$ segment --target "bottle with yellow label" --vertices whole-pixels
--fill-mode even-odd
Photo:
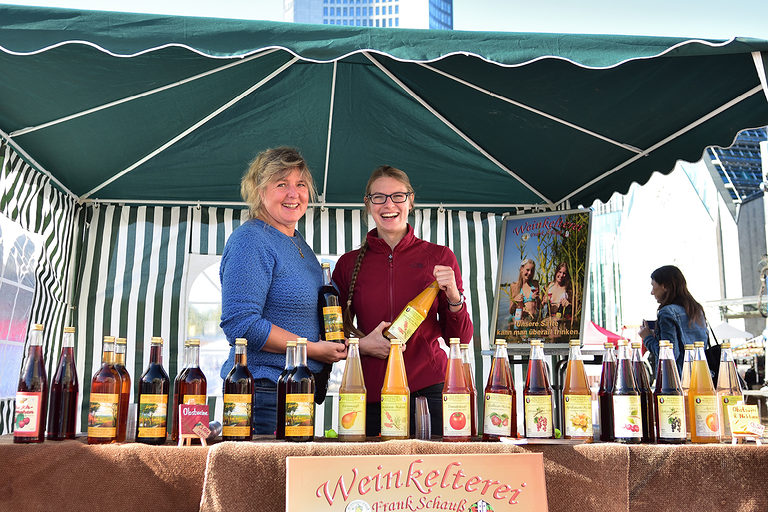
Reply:
[[[92,379],[90,391],[87,430],[87,444],[103,444],[116,442],[119,411],[119,401],[121,386],[121,379],[114,365],[114,336],[105,336],[103,340],[101,367],[97,370]]]
[[[127,341],[126,338],[115,338],[114,367],[121,379],[121,383],[117,435],[117,443],[126,442],[127,434],[128,406],[130,402],[131,390],[132,390],[130,374],[125,366],[126,360]]]
[[[563,387],[563,433],[565,439],[577,439],[591,442],[593,438],[591,390],[588,383],[580,348],[580,340],[576,339],[570,341],[569,353],[565,381]]]
[[[233,367],[227,375],[223,383],[223,406],[222,439],[226,441],[250,441],[252,437],[252,413],[254,384],[252,375],[247,366],[247,339],[238,337],[235,341],[235,355]]]
[[[688,394],[689,410],[691,414],[689,422],[692,443],[716,443],[720,441],[720,409],[717,402],[717,397],[704,353],[704,342],[695,342],[694,356],[691,369],[691,382]]]
[[[343,375],[339,390],[339,440],[344,442],[355,441],[364,441],[366,437],[366,402],[367,392],[364,381],[359,351],[359,339],[354,337],[349,339],[348,352]]]
[[[635,380],[627,340],[620,339],[618,343],[619,347],[612,397],[613,411],[613,424],[615,441],[620,443],[637,444],[641,443],[643,432],[642,412],[640,395]]]
[[[177,384],[178,392],[178,396],[174,401],[175,410],[173,412],[174,419],[173,440],[177,441],[179,425],[178,421],[179,413],[179,405],[188,405],[192,404],[203,405],[207,404],[207,380],[199,365],[200,339],[191,339],[187,341],[187,366],[182,372]]]
[[[724,342],[721,346],[721,355],[716,390],[721,409],[722,429],[722,440],[730,440],[732,435],[728,412],[728,406],[735,405],[740,401],[744,400],[742,387],[737,373],[729,342]]]
[[[314,437],[315,404],[314,399],[315,384],[313,375],[307,365],[307,341],[304,337],[297,340],[295,359],[295,368],[286,379],[285,422],[285,437],[286,441],[303,442],[313,441]]]
[[[326,262],[321,264],[323,275],[323,284],[319,291],[319,296],[318,305],[321,324],[324,328],[321,334],[325,341],[344,342],[342,310],[339,301],[339,295],[332,283],[331,277],[330,264]]]
[[[680,444],[686,441],[686,432],[684,398],[671,343],[661,339],[655,389],[654,393],[656,441],[661,444]]]
[[[685,420],[687,436],[687,440],[691,440],[690,422],[691,414],[689,407],[689,402],[688,398],[691,380],[692,365],[694,357],[694,344],[684,344],[684,361],[680,377],[685,406]]]
[[[484,403],[483,441],[499,441],[501,437],[517,437],[516,398],[512,374],[510,367],[505,339],[495,339],[495,353],[483,397]]]
[[[442,394],[443,434],[443,441],[471,441],[471,389],[467,382],[463,362],[461,357],[460,338],[449,338],[450,348]]]
[[[544,352],[541,340],[532,340],[526,381],[524,389],[524,420],[525,438],[554,438],[554,431],[552,417],[552,389],[549,383],[548,371],[544,361]]]
[[[398,338],[390,341],[390,350],[383,384],[381,392],[381,440],[408,439],[410,434],[410,394],[401,347],[402,343]]]
[[[390,339],[399,339],[403,344],[407,342],[426,317],[440,289],[437,281],[433,281],[430,285],[409,302],[393,321],[391,325],[385,330],[383,334]]]
[[[140,378],[138,385],[138,411],[136,441],[144,444],[161,445],[166,442],[167,434],[167,421],[170,385],[170,380],[162,364],[162,356],[163,340],[159,337],[152,337],[148,367]]]

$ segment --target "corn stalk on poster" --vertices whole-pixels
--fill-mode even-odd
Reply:
[[[504,217],[503,222],[494,310],[494,338],[504,338],[509,343],[526,343],[533,339],[541,339],[550,343],[567,343],[571,339],[580,339],[584,304],[584,291],[588,266],[588,254],[591,213],[588,209],[561,212]]]

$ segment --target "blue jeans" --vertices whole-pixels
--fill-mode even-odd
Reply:
[[[277,393],[276,384],[268,379],[254,379],[254,392],[252,416],[252,427],[254,435],[274,435],[276,430],[277,400]]]

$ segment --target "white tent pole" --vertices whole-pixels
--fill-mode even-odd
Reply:
[[[764,93],[768,102],[768,80],[766,77],[766,69],[763,60],[761,52],[752,52],[753,59]],[[768,52],[765,52],[767,57],[768,57]]]
[[[464,80],[424,63],[419,63],[420,66],[489,96],[519,107],[523,109],[569,127],[586,134],[622,148],[634,153],[640,153],[642,150],[633,146],[616,141],[610,138],[540,110],[517,101],[495,93]]]
[[[81,196],[82,199],[88,198],[94,193],[133,170],[185,137],[216,116],[249,95],[299,60],[300,58],[296,57],[278,68],[256,84],[223,105],[204,118],[194,124],[161,146],[122,171],[119,172]]]
[[[337,72],[337,61],[334,61],[333,66],[330,100],[328,125],[324,175],[323,184],[323,190],[321,198],[321,202],[325,205],[329,170],[329,164],[331,141],[332,130],[334,110],[335,91]]]
[[[60,123],[65,122],[134,100],[152,95],[182,85],[247,62],[271,53],[277,50],[269,50],[269,51],[249,57],[246,59],[231,63],[170,84],[111,102],[76,113],[35,126],[23,128],[12,132],[11,136],[17,136],[43,129]]]
[[[759,85],[740,95],[678,131],[658,142],[641,153],[631,158],[619,165],[597,177],[562,198],[559,203],[569,199],[580,192],[616,172],[629,165],[637,160],[646,156],[671,141],[693,129],[747,98],[762,91],[762,85]]]
[[[554,203],[532,186],[499,161],[463,132],[443,116],[431,107],[428,103],[409,88],[367,52],[362,53],[395,83],[423,106],[427,110],[484,156],[519,182],[544,201],[552,208]]]

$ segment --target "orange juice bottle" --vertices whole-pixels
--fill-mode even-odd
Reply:
[[[408,439],[410,431],[410,392],[408,386],[404,362],[401,349],[402,341],[398,339],[392,339],[384,381],[381,392],[381,440],[402,439]]]
[[[506,339],[495,339],[495,345],[496,349],[484,394],[484,414],[483,441],[497,441],[502,437],[517,437],[516,398],[506,345]]]
[[[589,387],[580,349],[580,340],[570,340],[569,357],[566,369],[566,376],[563,388],[563,421],[564,439],[581,439],[589,442],[593,439],[591,391]]]
[[[732,433],[728,413],[728,405],[735,405],[740,401],[744,400],[742,387],[738,377],[729,342],[724,342],[721,347],[722,349],[716,390],[721,409],[722,431],[722,436],[723,440],[730,440]]]
[[[470,389],[471,422],[471,433],[472,437],[477,436],[478,423],[477,402],[477,390],[475,384],[474,374],[470,357],[469,343],[461,343],[460,346],[465,378]]]
[[[366,396],[367,392],[364,381],[359,352],[359,338],[349,338],[348,353],[339,391],[339,441],[364,441],[366,436],[365,432],[366,420]]]
[[[720,432],[719,409],[717,402],[717,397],[704,354],[704,342],[695,342],[694,357],[691,368],[691,382],[688,396],[689,410],[691,414],[689,421],[689,428],[691,432],[691,442],[696,443],[716,443],[720,441]]]
[[[689,404],[688,397],[691,380],[692,364],[694,356],[694,344],[685,344],[684,362],[682,368],[682,372],[680,377],[685,405],[685,419],[687,440],[690,442],[691,438],[690,421],[691,413],[689,409]]]
[[[469,441],[471,437],[471,402],[470,398],[471,390],[467,382],[463,362],[461,357],[460,342],[459,338],[449,338],[450,350],[442,395],[443,403],[443,441]]]
[[[407,342],[426,317],[440,289],[437,281],[433,281],[430,285],[409,302],[393,321],[391,325],[382,333],[387,337],[391,339],[398,338],[403,345]]]
[[[544,361],[544,352],[541,340],[532,340],[526,382],[524,388],[524,426],[525,436],[529,438],[554,438],[554,434],[552,418],[552,389],[549,383],[548,371]]]

